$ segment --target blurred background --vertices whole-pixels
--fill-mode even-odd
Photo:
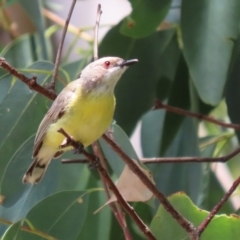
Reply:
[[[159,157],[179,157],[188,156],[219,157],[224,156],[238,147],[240,135],[238,131],[184,116],[171,113],[161,109],[154,109],[156,99],[166,104],[187,110],[208,115],[225,122],[240,123],[240,77],[239,66],[240,62],[239,15],[240,0],[235,0],[230,3],[226,0],[217,1],[179,0],[134,1],[120,0],[76,1],[76,3],[65,40],[57,82],[57,93],[68,83],[77,78],[84,67],[92,60],[94,34],[93,29],[96,19],[97,4],[101,2],[102,10],[99,32],[99,56],[118,56],[125,59],[138,58],[140,62],[124,74],[116,89],[117,104],[112,128],[116,140],[129,156],[136,159]],[[107,201],[103,192],[90,192],[103,187],[98,175],[82,165],[64,165],[59,161],[53,161],[41,184],[33,187],[21,184],[21,179],[31,161],[32,147],[37,127],[50,106],[51,101],[31,90],[4,70],[0,68],[0,203],[0,235],[5,233],[26,216],[39,229],[57,237],[66,234],[62,239],[68,239],[70,233],[74,239],[122,239],[123,235],[109,209],[105,209],[94,218],[90,214]],[[57,0],[53,1],[4,0],[0,1],[0,56],[28,77],[37,76],[38,83],[45,86],[51,79],[56,53],[71,1]],[[179,163],[145,164],[152,174],[157,187],[167,196],[183,190],[198,207],[210,211],[229,189],[235,179],[239,178],[239,156],[236,156],[226,163]],[[67,234],[60,231],[68,220],[50,230],[37,218],[42,211],[45,218],[57,199],[76,199],[76,191],[87,191],[87,196],[84,202],[84,218],[78,219],[78,231],[69,230]],[[114,180],[118,179],[124,167],[123,163],[104,141],[100,139],[99,144],[108,162],[111,175]],[[151,223],[159,205],[155,200],[153,204],[133,203],[147,225]],[[238,213],[240,205],[239,187],[219,212],[224,214]],[[133,223],[129,223],[134,239],[145,239]],[[17,239],[40,239],[21,232]],[[89,222],[99,231],[98,237],[90,231]],[[51,224],[58,217],[59,209],[55,209]],[[72,153],[68,153],[62,158],[77,158]],[[107,222],[106,226],[102,226],[102,218]],[[120,231],[118,238],[114,235]]]

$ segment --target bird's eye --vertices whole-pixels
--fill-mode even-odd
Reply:
[[[110,64],[110,61],[105,61],[104,64],[104,66],[106,69],[109,68]]]

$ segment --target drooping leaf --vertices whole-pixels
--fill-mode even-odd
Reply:
[[[153,196],[153,194],[143,183],[136,174],[132,172],[128,165],[125,165],[125,166],[117,182],[116,186],[119,192],[126,201],[131,202],[146,202],[150,200]],[[95,214],[102,210],[103,208],[113,202],[116,202],[117,200],[116,196],[113,193],[112,195],[106,203],[93,213],[95,213]],[[150,181],[154,183],[152,176],[149,170],[147,170],[141,166],[137,161],[136,163],[137,165],[141,170],[149,179]]]
[[[236,42],[235,41],[235,46],[233,51],[232,62],[231,68],[229,73],[228,80],[226,86],[226,102],[229,116],[232,122],[238,124],[240,123],[240,117],[238,113],[238,109],[240,109],[240,99],[239,95],[240,83],[239,79],[240,75],[239,65],[240,63],[240,38],[239,36]],[[236,134],[238,138],[239,140],[240,138],[240,132],[236,130]]]
[[[226,81],[233,48],[233,40],[236,39],[239,31],[239,20],[240,16],[238,10],[240,6],[240,2],[236,0],[231,1],[231,3],[227,0],[214,0],[210,1],[206,0],[201,1],[195,0],[186,0],[182,2],[182,15],[181,24],[184,47],[183,51],[193,80],[200,97],[206,104],[217,105],[223,97],[223,92]]]
[[[182,55],[179,60],[179,62],[174,81],[169,95],[168,104],[171,106],[173,106],[185,109],[189,109],[190,107],[189,79],[187,65]],[[161,155],[165,152],[170,144],[173,140],[176,135],[179,128],[184,118],[184,116],[169,112],[167,112],[164,121],[163,133],[162,138],[163,140],[161,146]]]
[[[162,101],[168,98],[171,88],[173,82],[175,77],[177,68],[179,64],[179,58],[181,55],[181,51],[178,42],[176,33],[174,37],[173,37],[164,51],[161,55],[159,66],[161,74],[160,73],[160,78],[157,84],[156,89],[156,98]],[[171,61],[168,60],[171,59]]]

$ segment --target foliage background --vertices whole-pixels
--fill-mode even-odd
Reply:
[[[115,55],[126,59],[139,58],[139,63],[126,72],[119,83],[116,90],[117,105],[115,115],[116,122],[121,128],[115,127],[114,134],[119,143],[131,157],[136,155],[127,136],[123,132],[130,137],[137,124],[141,120],[141,146],[144,157],[173,156],[219,156],[228,153],[238,145],[239,133],[209,124],[160,110],[152,111],[155,98],[174,106],[205,114],[209,114],[226,121],[240,123],[239,66],[239,14],[240,0],[201,0],[183,0],[179,7],[181,12],[181,19],[179,23],[164,20],[166,16],[173,8],[172,0],[160,0],[142,1],[131,0],[132,13],[110,29],[100,44],[99,56]],[[23,84],[0,68],[0,194],[3,201],[0,207],[0,234],[3,239],[51,239],[49,235],[60,239],[123,239],[123,234],[108,206],[96,215],[91,214],[107,201],[98,174],[82,165],[62,165],[60,161],[53,161],[42,182],[35,186],[23,185],[20,181],[31,160],[34,135],[41,120],[52,102],[29,89]],[[0,46],[1,54],[12,65],[29,77],[36,75],[38,83],[45,84],[50,80],[53,68],[54,48],[51,37],[60,27],[56,24],[48,24],[42,13],[42,7],[53,8],[42,1],[11,0],[1,2],[1,30],[2,34]],[[220,164],[211,165],[207,163],[161,164],[148,164],[157,186],[166,196],[179,191],[184,191],[198,207],[209,210],[217,203],[224,194],[222,184],[239,176],[239,160],[236,156],[222,168],[228,175],[222,171],[220,180],[217,173]],[[71,62],[65,58],[60,67],[60,78],[57,84],[58,92],[70,81],[78,76],[81,70],[92,58],[92,41],[88,40],[89,49],[80,51],[79,59]],[[122,162],[103,141],[100,141],[103,151],[109,162],[113,179],[117,179],[123,168]],[[153,207],[143,203],[133,203],[136,210],[145,222],[150,225],[159,205],[156,201]],[[24,12],[22,18],[28,23],[25,30],[15,33],[8,10],[14,7]],[[233,200],[224,205],[220,212],[228,214],[236,212],[239,206]],[[21,225],[35,227],[49,236],[42,236],[20,230]],[[128,220],[133,239],[145,239],[132,222]],[[76,47],[74,40],[67,50],[70,52],[72,47]],[[75,157],[69,152],[65,157]],[[96,14],[94,9],[91,14]]]

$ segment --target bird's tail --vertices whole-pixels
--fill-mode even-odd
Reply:
[[[47,159],[39,159],[36,157],[33,162],[28,169],[25,174],[22,180],[23,183],[27,183],[36,184],[41,180],[44,175],[47,168],[53,156],[52,156]]]

